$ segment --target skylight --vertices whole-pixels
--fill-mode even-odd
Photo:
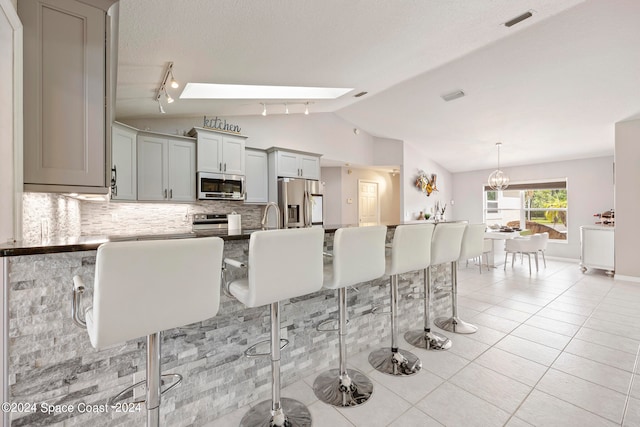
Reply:
[[[299,87],[293,86],[272,86],[250,85],[217,84],[201,83],[187,83],[180,97],[182,99],[259,99],[263,100],[270,99],[335,99],[354,89],[352,88]]]

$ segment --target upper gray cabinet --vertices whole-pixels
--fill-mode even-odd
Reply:
[[[320,155],[318,154],[301,152],[273,147],[268,150],[270,161],[274,166],[275,174],[278,177],[283,177],[302,178],[320,180]]]
[[[191,202],[196,201],[196,148],[193,139],[148,132],[139,132],[137,142],[137,166],[138,200],[143,201]]]
[[[246,137],[238,135],[232,135],[220,132],[213,131],[202,128],[194,128],[189,133],[190,136],[197,138],[197,172],[203,172],[222,173],[240,175],[245,175],[245,145]]]
[[[246,167],[245,188],[246,194],[245,203],[248,204],[254,203],[259,204],[265,204],[269,201],[268,196],[268,164],[267,153],[263,150],[246,148],[245,153],[245,163]]]
[[[76,0],[19,0],[18,12],[24,27],[24,175],[25,191],[38,191],[107,193],[106,153],[107,121],[106,71],[107,61],[107,11]],[[111,2],[103,1],[101,5],[106,6]]]
[[[111,196],[112,200],[124,200],[131,201],[137,199],[137,147],[136,143],[137,135],[137,130],[126,125],[114,122],[112,126],[112,142],[111,185]]]

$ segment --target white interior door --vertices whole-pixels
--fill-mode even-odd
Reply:
[[[375,225],[379,223],[379,208],[378,187],[378,183],[373,181],[358,180],[358,209],[359,225]]]

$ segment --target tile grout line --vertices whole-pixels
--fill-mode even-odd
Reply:
[[[523,399],[504,425],[506,426],[520,409],[522,405],[529,397],[543,378],[549,371],[557,360],[564,352],[566,348],[573,339],[580,329],[579,329],[571,336],[571,340],[567,343],[556,357],[546,369],[544,373]],[[587,317],[580,328],[590,319],[595,311],[603,302],[606,297],[614,287],[612,285],[611,287],[596,306]],[[584,279],[583,277],[573,283],[573,285],[566,289],[546,305],[542,308],[547,308],[547,306],[566,293]],[[584,410],[594,415],[604,419],[606,418],[578,406],[570,402],[567,402],[560,398],[540,390],[536,390],[549,395],[557,399]]]
[[[635,360],[630,382],[629,385],[626,398],[622,416],[621,426],[623,425],[627,414],[633,386],[635,377],[637,370],[640,357],[640,345],[639,345]]]

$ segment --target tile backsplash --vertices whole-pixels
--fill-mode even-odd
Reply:
[[[48,233],[48,237],[55,238],[84,236],[182,233],[192,231],[192,214],[203,213],[211,213],[226,214],[235,212],[242,215],[242,228],[258,228],[260,224],[263,206],[257,205],[246,205],[240,202],[226,201],[206,201],[183,204],[130,202],[83,201],[59,194],[49,193],[24,193],[23,200],[24,211],[23,222],[23,240],[28,241],[38,241]]]
[[[76,199],[53,193],[23,193],[23,240],[29,242],[37,242],[44,239],[51,238],[76,237],[81,235],[81,214],[80,201]]]

